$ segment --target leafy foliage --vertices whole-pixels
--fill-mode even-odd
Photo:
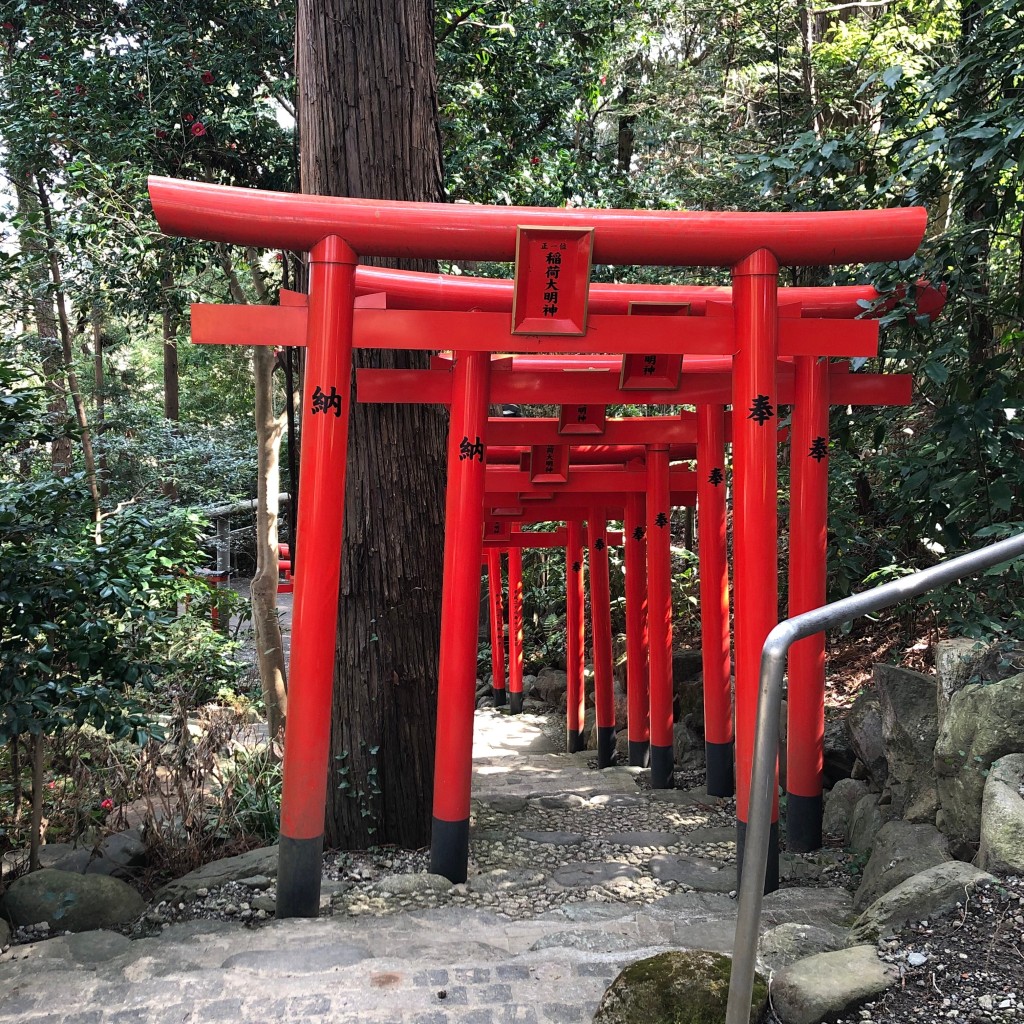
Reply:
[[[13,479],[5,483],[0,500],[0,743],[23,733],[52,735],[87,723],[118,738],[129,737],[143,743],[152,730],[142,697],[167,667],[167,642],[177,628],[177,603],[205,589],[193,576],[200,562],[203,525],[195,514],[158,503],[127,505],[105,519],[103,544],[96,542],[88,515],[89,495],[80,474],[69,478]],[[33,405],[31,388],[0,391],[0,409],[6,409],[3,454],[41,419],[41,412]],[[202,632],[192,619],[185,628],[191,647]],[[15,375],[8,365],[0,374],[9,381]]]

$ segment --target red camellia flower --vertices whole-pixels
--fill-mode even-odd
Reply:
[[[101,803],[101,808],[105,811],[109,811],[113,810],[114,804],[112,799],[106,797]]]
[[[9,31],[13,31],[14,27],[13,23],[9,21],[5,21],[2,26],[4,30]]]
[[[163,139],[167,138],[168,134],[167,130],[161,129],[157,129],[155,134],[158,139]]]
[[[62,94],[61,90],[58,86],[53,89],[53,95],[59,98]]]
[[[195,120],[194,115],[190,113],[185,113],[183,116],[183,120],[186,124]]]
[[[214,76],[212,72],[208,70],[203,72],[201,76],[201,80],[205,85],[209,85],[213,84],[214,80]]]
[[[86,90],[84,86],[80,84],[76,84],[74,88],[77,95],[81,95],[85,93]]]
[[[204,136],[206,133],[205,125],[200,121],[198,121],[191,126],[191,134],[196,137]]]
[[[536,165],[540,163],[540,158],[536,156],[530,158],[530,162],[532,165]]]

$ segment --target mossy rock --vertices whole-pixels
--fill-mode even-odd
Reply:
[[[633,963],[624,968],[605,993],[593,1019],[593,1024],[721,1024],[725,1021],[732,959],[720,953],[696,950],[692,951],[671,951]],[[754,1024],[762,1019],[767,1001],[768,985],[759,974],[755,978],[749,1021]]]

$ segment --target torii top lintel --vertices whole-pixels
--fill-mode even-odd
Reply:
[[[594,228],[593,260],[598,263],[732,267],[757,250],[768,249],[782,265],[822,265],[896,260],[910,257],[924,238],[926,210],[916,207],[877,210],[776,213],[652,211],[508,207],[390,201],[313,196],[233,187],[150,176],[149,193],[158,224],[168,234],[236,244],[307,251],[328,235],[342,237],[361,257],[384,257],[513,261],[518,226]]]

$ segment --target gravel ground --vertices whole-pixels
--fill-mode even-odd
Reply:
[[[1024,878],[1013,876],[979,889],[951,912],[925,921],[920,921],[879,942],[880,955],[898,970],[901,980],[878,1001],[868,1004],[856,1013],[842,1018],[838,1024],[934,1021],[949,1021],[955,1024],[1007,1024],[1024,1020]]]
[[[325,856],[321,916],[375,917],[440,906],[479,907],[511,920],[528,920],[566,903],[588,900],[628,904],[650,903],[690,886],[653,875],[650,860],[662,856],[699,859],[728,870],[734,868],[735,848],[727,833],[734,824],[734,802],[704,796],[699,773],[679,773],[676,790],[652,794],[645,773],[635,775],[636,789],[589,798],[570,793],[473,801],[470,879],[464,885],[429,884],[427,850],[407,851],[387,848],[354,853],[335,853]],[[900,980],[881,998],[841,1017],[835,1024],[886,1024],[890,1022],[950,1021],[956,1024],[1020,1024],[1024,1019],[1024,878],[1012,877],[976,891],[952,912],[916,923],[879,941],[879,954],[897,970]],[[256,928],[274,916],[274,880],[258,876],[200,892],[195,901],[153,907],[131,934],[155,934],[169,923],[200,918],[231,920]],[[836,848],[827,848],[810,855],[783,855],[783,885],[838,885],[856,889],[860,860]],[[576,887],[553,884],[555,874],[574,865],[611,862],[625,866],[623,875]],[[38,940],[44,929],[20,929],[11,937],[15,943]],[[523,833],[548,833],[544,842]]]
[[[1012,876],[978,889],[948,913],[910,924],[893,935],[884,936],[878,941],[879,956],[893,966],[899,980],[882,997],[836,1019],[835,1024],[917,1024],[924,1021],[958,1024],[1017,1024],[1024,1019],[1024,878]],[[770,1022],[781,1021],[774,1013],[769,1013]]]

